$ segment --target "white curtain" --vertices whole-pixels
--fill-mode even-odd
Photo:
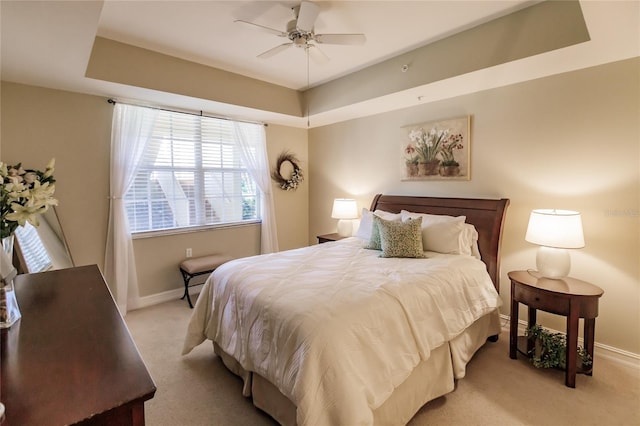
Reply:
[[[261,230],[261,254],[271,253],[279,251],[277,233],[274,204],[270,176],[270,171],[267,154],[265,130],[263,125],[250,123],[234,122],[234,129],[236,141],[240,147],[243,162],[251,175],[256,182],[262,194],[260,209],[262,223]]]
[[[121,104],[115,104],[112,125],[110,179],[110,204],[104,272],[110,287],[115,290],[115,299],[121,314],[126,315],[128,305],[135,305],[139,299],[136,268],[131,235],[123,199],[138,169],[143,154],[152,132],[158,111],[154,109]]]

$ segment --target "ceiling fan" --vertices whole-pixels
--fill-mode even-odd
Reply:
[[[317,44],[354,45],[361,45],[366,42],[366,38],[364,34],[316,34],[314,31],[314,25],[320,11],[319,5],[308,1],[302,1],[300,5],[292,8],[294,15],[294,19],[288,22],[286,31],[282,31],[254,23],[242,20],[236,20],[235,22],[249,25],[255,28],[283,38],[287,38],[289,41],[268,50],[258,55],[258,58],[269,58],[291,47],[304,48],[315,61],[320,62],[326,62],[329,58],[322,52]]]

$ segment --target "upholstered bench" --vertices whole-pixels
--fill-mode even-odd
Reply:
[[[193,286],[202,285],[203,283],[189,285],[189,281],[193,278],[200,275],[212,273],[219,266],[232,259],[230,256],[218,254],[208,255],[208,256],[189,258],[185,260],[181,263],[179,268],[184,280],[185,292],[181,299],[187,298],[190,308],[194,308],[189,295],[188,288]]]

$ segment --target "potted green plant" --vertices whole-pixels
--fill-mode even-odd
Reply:
[[[535,324],[527,329],[525,333],[529,340],[534,343],[532,348],[528,354],[533,365],[537,368],[556,368],[566,370],[566,336],[561,333],[553,333],[543,328],[539,325]],[[583,347],[578,347],[578,358],[579,368],[585,371],[590,371],[592,364],[592,358]]]
[[[415,148],[412,144],[408,144],[405,149],[405,153],[406,155],[405,160],[407,175],[409,177],[413,177],[418,175],[418,166],[419,158]]]
[[[463,136],[460,134],[450,134],[442,144],[440,150],[440,154],[442,158],[440,173],[443,176],[456,176],[460,174],[459,163],[455,160],[454,151],[463,148],[462,142]]]
[[[434,128],[427,132],[423,128],[412,130],[409,134],[409,138],[415,145],[415,149],[418,155],[418,172],[420,176],[438,175],[440,160],[437,156],[441,149],[441,144],[449,136],[449,130],[438,130]]]

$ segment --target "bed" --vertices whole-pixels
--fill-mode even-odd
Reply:
[[[212,341],[214,350],[228,369],[244,380],[243,394],[282,425],[406,424],[425,403],[452,391],[456,380],[464,377],[466,366],[476,351],[489,339],[496,339],[500,331],[499,263],[501,234],[508,200],[379,195],[375,196],[369,210],[364,210],[360,228],[354,237],[304,248],[234,260],[220,267],[207,280],[196,303],[184,342],[183,355],[206,340]],[[429,231],[429,244],[437,240],[436,229],[451,233],[452,226],[436,225],[441,219],[466,229],[459,235],[461,251],[435,252],[424,238]],[[394,245],[396,228],[410,233],[408,239],[419,239],[426,258],[397,257],[391,249]],[[375,250],[366,248],[376,231],[382,239],[382,249]],[[373,218],[376,230],[370,231],[366,222]]]

